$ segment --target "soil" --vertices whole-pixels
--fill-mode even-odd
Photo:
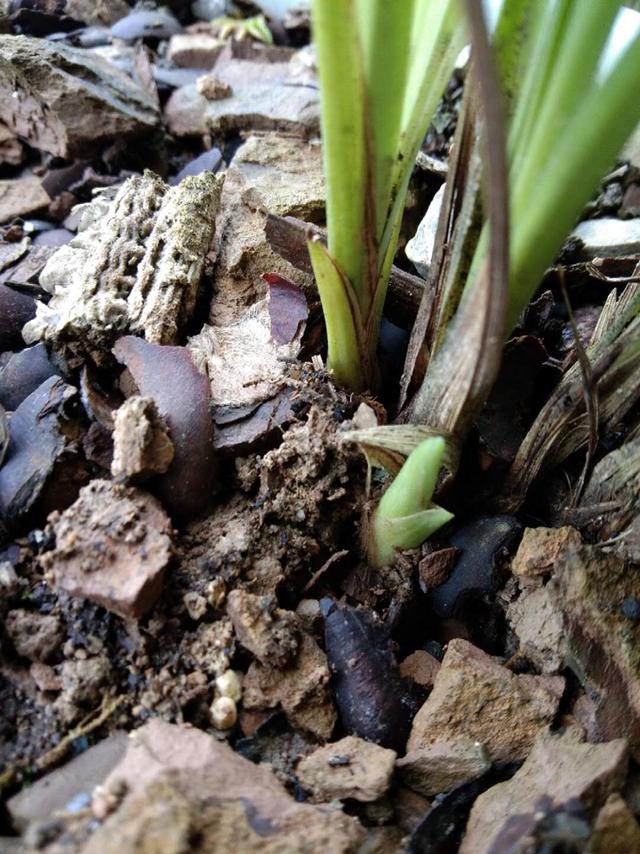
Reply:
[[[269,18],[276,44],[264,45],[239,24],[221,32],[199,8],[229,8],[228,2],[154,4],[13,2],[0,4],[0,83],[11,72],[16,108],[0,101],[0,339],[0,849],[63,852],[268,851],[551,851],[640,851],[640,573],[638,367],[617,378],[618,398],[601,402],[602,425],[586,469],[584,437],[571,417],[584,400],[575,330],[585,344],[625,306],[624,288],[640,264],[640,245],[595,261],[570,239],[560,260],[577,325],[572,325],[554,266],[505,349],[500,377],[464,448],[457,477],[437,498],[456,518],[427,543],[377,571],[364,558],[368,515],[386,482],[346,434],[391,421],[409,332],[424,285],[403,250],[445,177],[466,72],[456,70],[414,170],[382,333],[382,390],[377,398],[341,390],[326,369],[324,333],[314,282],[301,252],[300,223],[325,224],[317,81],[306,12]],[[621,160],[585,212],[585,219],[637,220],[640,162]],[[564,432],[551,444],[539,422],[541,411]],[[520,459],[531,446],[542,454],[540,467]]]

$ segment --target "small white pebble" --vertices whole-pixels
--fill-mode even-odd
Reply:
[[[237,710],[235,701],[228,697],[220,697],[211,704],[210,714],[212,722],[215,728],[219,730],[229,730],[234,726],[237,720]]]
[[[205,598],[196,592],[190,592],[184,595],[183,600],[186,609],[191,619],[196,620],[196,621],[202,618],[206,612],[207,606],[207,602]]]
[[[226,697],[231,699],[236,702],[240,701],[242,694],[242,676],[238,671],[228,670],[220,676],[216,678],[215,683],[217,693],[222,697]]]

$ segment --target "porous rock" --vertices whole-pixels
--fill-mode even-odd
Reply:
[[[486,750],[480,743],[467,739],[460,739],[453,741],[439,741],[410,752],[396,762],[396,767],[404,783],[417,792],[428,797],[451,790],[457,786],[482,776],[491,766]]]
[[[155,474],[161,474],[167,471],[174,457],[174,447],[168,434],[167,425],[161,417],[152,398],[135,395],[123,403],[115,413],[113,439],[114,446],[111,472],[114,477],[123,477],[134,482],[144,480]]]
[[[9,612],[6,618],[6,629],[18,654],[33,661],[44,662],[51,658],[64,636],[64,629],[57,616],[30,612],[24,609],[16,609]]]
[[[294,660],[287,668],[283,669],[255,662],[251,664],[244,682],[243,705],[247,710],[262,710],[276,708],[280,703],[292,726],[326,741],[333,731],[337,716],[330,685],[330,672],[325,654],[310,635],[302,634],[298,651]]]
[[[40,285],[53,295],[48,304],[39,303],[36,317],[26,325],[23,334],[28,344],[42,339],[59,348],[90,355],[98,363],[108,362],[111,348],[118,337],[130,333],[143,336],[151,343],[172,344],[192,313],[206,255],[211,243],[223,179],[206,172],[186,179],[179,185],[170,188],[155,173],[147,172],[142,176],[134,176],[124,183],[111,203],[100,199],[84,209],[78,235],[53,255],[40,275]]]
[[[550,528],[540,527],[538,528],[526,528],[517,552],[512,561],[512,573],[528,577],[534,577],[552,573],[556,563],[569,548],[577,548],[581,543],[580,534],[572,527]]]
[[[152,98],[127,75],[105,60],[89,52],[60,43],[24,36],[0,36],[0,120],[17,136],[36,148],[64,158],[86,155],[87,148],[109,140],[133,138],[152,131],[158,124],[158,109]]]
[[[354,736],[348,736],[340,740],[320,748],[302,759],[296,769],[296,774],[304,789],[311,793],[314,801],[319,802],[337,799],[353,799],[363,802],[376,801],[384,795],[390,786],[396,755],[395,751],[377,745]]]
[[[172,524],[155,498],[132,487],[127,487],[102,480],[94,480],[82,490],[76,502],[65,513],[53,515],[50,520],[57,547],[41,556],[42,564],[54,586],[73,596],[86,598],[127,619],[138,619],[152,607],[160,593],[164,574],[172,552]]]
[[[197,838],[202,851],[228,850],[276,852],[310,850],[329,850],[338,854],[355,850],[364,835],[359,822],[338,811],[295,802],[267,766],[254,764],[233,751],[229,746],[196,729],[174,725],[155,719],[132,734],[126,755],[105,781],[104,791],[121,791],[124,786],[128,792],[122,805],[93,835],[83,850],[84,854],[119,854],[124,851],[148,850],[152,843],[165,854],[177,854],[190,848],[190,842]]]
[[[436,677],[440,668],[440,662],[433,656],[424,650],[417,650],[405,658],[399,665],[400,675],[411,679],[418,684],[428,688],[432,687]]]
[[[627,746],[625,740],[621,739],[602,744],[583,743],[577,729],[570,729],[561,735],[552,735],[546,730],[539,734],[525,763],[512,779],[491,788],[479,796],[473,807],[460,850],[461,854],[486,854],[495,850],[494,845],[511,818],[517,817],[530,819],[531,826],[535,826],[535,816],[542,800],[558,806],[576,799],[593,816],[605,803],[609,795],[619,789],[623,783],[627,772]]]
[[[252,653],[263,664],[284,668],[294,657],[299,647],[299,631],[296,617],[294,613],[277,607],[275,597],[254,595],[238,588],[229,594],[227,602],[227,613],[234,626],[239,642]]]
[[[541,677],[529,675],[515,675],[501,664],[499,660],[488,655],[462,639],[454,639],[449,644],[431,694],[414,719],[407,749],[411,752],[440,741],[452,741],[468,739],[482,743],[491,761],[512,761],[524,758],[529,751],[539,731],[554,719],[566,683],[562,677]]]

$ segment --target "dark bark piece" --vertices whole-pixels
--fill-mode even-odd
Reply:
[[[24,400],[12,417],[10,428],[11,439],[4,464],[0,470],[0,514],[8,524],[13,524],[26,515],[38,502],[42,503],[46,485],[65,450],[68,442],[65,432],[66,409],[68,404],[77,394],[76,389],[68,385],[59,377],[53,376],[43,382],[41,386]],[[73,487],[72,477],[61,488]]]
[[[57,373],[57,369],[49,359],[46,348],[43,344],[39,344],[14,354],[0,370],[0,404],[10,411],[14,411],[22,402],[46,380]]]
[[[263,277],[269,285],[269,313],[271,325],[271,338],[277,345],[288,344],[300,337],[308,316],[307,300],[303,292],[298,286],[277,274],[265,273]]]
[[[187,348],[152,344],[133,336],[125,336],[117,342],[113,351],[117,359],[129,369],[141,395],[151,397],[168,425],[175,452],[173,461],[167,472],[152,482],[158,495],[172,513],[182,518],[193,516],[205,506],[212,493],[214,473],[214,447],[213,426],[210,408],[210,390],[208,378],[198,371]]]
[[[324,238],[324,230],[294,217],[280,217],[269,213],[264,231],[271,248],[296,268],[307,273],[313,273],[306,244],[309,232],[319,235]],[[426,285],[423,280],[394,266],[391,272],[388,294],[385,305],[385,314],[394,323],[406,329],[411,328]]]
[[[472,595],[479,595],[496,591],[498,584],[496,569],[496,561],[503,549],[514,546],[522,528],[515,518],[510,516],[497,516],[480,518],[464,526],[451,537],[450,544],[462,552],[447,581],[429,591],[429,600],[437,615],[442,619],[457,616],[465,599]]]
[[[390,639],[386,628],[366,612],[323,600],[325,616],[325,641],[328,660],[334,675],[335,694],[341,720],[346,730],[366,739],[402,752],[408,737],[411,718],[414,712],[401,679],[399,669],[391,648]]]
[[[25,323],[34,317],[36,312],[36,306],[34,298],[0,283],[0,352],[19,349],[24,346],[21,331]]]

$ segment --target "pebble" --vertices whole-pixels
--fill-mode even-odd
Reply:
[[[422,277],[427,277],[433,253],[438,222],[444,197],[445,185],[443,184],[433,198],[413,238],[408,241],[405,250],[407,256]]]
[[[640,621],[640,599],[633,597],[628,597],[622,602],[621,610],[624,616],[628,619],[635,622]]]
[[[577,238],[584,244],[579,255],[583,259],[592,259],[596,257],[603,257],[607,258],[621,256],[634,255],[640,252],[640,218],[624,220],[609,217],[584,221],[575,228],[570,237]]]
[[[238,671],[229,669],[223,674],[216,678],[215,683],[217,693],[222,697],[229,698],[235,702],[239,702],[242,696],[242,674]]]
[[[210,712],[213,725],[216,729],[224,731],[231,729],[235,724],[237,720],[237,709],[235,701],[229,697],[222,696],[218,698],[212,703]]]
[[[123,18],[111,27],[111,36],[127,41],[134,41],[138,39],[165,39],[182,32],[182,27],[175,17],[166,11],[142,9],[131,13]]]

